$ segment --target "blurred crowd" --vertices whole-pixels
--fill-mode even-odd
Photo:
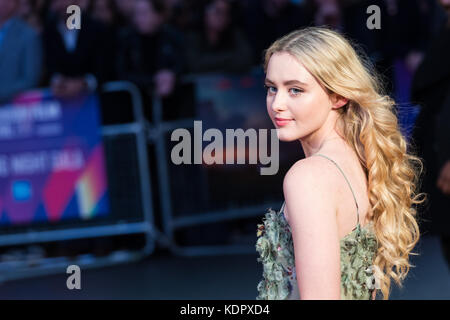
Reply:
[[[0,0],[0,105],[23,91],[38,87],[49,87],[56,96],[70,98],[87,91],[96,91],[106,82],[117,80],[133,81],[147,99],[159,95],[173,109],[182,108],[182,103],[178,100],[181,80],[187,74],[221,73],[244,74],[262,65],[263,51],[277,38],[301,27],[326,25],[344,33],[365,52],[385,79],[388,93],[395,92],[394,67],[395,61],[402,61],[413,78],[411,99],[423,106],[415,129],[414,138],[428,169],[424,185],[426,191],[432,194],[435,226],[440,229],[448,253],[450,245],[450,140],[448,126],[450,103],[449,89],[450,69],[449,61],[450,51],[450,1],[445,0],[40,0]],[[70,15],[66,10],[71,4],[81,7],[81,29],[67,29],[66,22]],[[367,9],[371,4],[380,7],[381,29],[369,29],[366,23],[369,16]]]
[[[102,83],[113,80],[131,80],[147,95],[157,94],[164,98],[176,93],[178,81],[183,74],[218,72],[223,73],[245,73],[255,66],[261,66],[264,49],[274,40],[291,31],[305,26],[326,25],[342,31],[362,47],[386,78],[388,85],[392,86],[392,64],[395,59],[404,59],[412,72],[417,67],[432,35],[437,32],[444,15],[436,0],[304,0],[300,1],[280,0],[0,0],[0,102],[6,101],[19,92],[36,87],[51,87],[55,96],[72,97],[85,90],[96,90]],[[376,3],[381,9],[381,30],[370,30],[366,27],[367,7]],[[73,3],[82,9],[81,29],[68,30],[66,21],[70,15],[66,10]]]

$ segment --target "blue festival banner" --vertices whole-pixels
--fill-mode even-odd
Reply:
[[[57,223],[63,220],[78,219],[86,220],[109,214],[109,208],[104,153],[100,132],[99,100],[96,95],[91,94],[68,100],[55,98],[49,90],[29,91],[17,97],[9,104],[0,106],[0,225],[28,225],[36,223]]]

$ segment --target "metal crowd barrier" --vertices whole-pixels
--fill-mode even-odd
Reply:
[[[153,206],[151,198],[152,192],[151,187],[147,153],[147,123],[144,119],[142,107],[142,99],[137,87],[129,82],[119,81],[107,83],[101,88],[103,93],[117,92],[122,91],[128,93],[131,97],[134,119],[131,123],[108,125],[102,126],[101,133],[103,137],[112,137],[127,134],[133,134],[136,138],[137,155],[143,216],[142,221],[134,222],[117,222],[107,225],[78,227],[68,229],[41,231],[33,231],[31,227],[27,232],[12,234],[0,234],[0,247],[5,246],[42,243],[56,241],[134,234],[145,234],[146,241],[143,249],[137,251],[121,252],[120,255],[114,254],[104,257],[97,257],[90,255],[81,255],[78,260],[68,259],[66,257],[48,258],[41,259],[38,265],[29,266],[27,262],[12,261],[0,262],[0,281],[64,272],[68,265],[76,264],[82,268],[100,267],[130,261],[135,261],[151,254],[155,248],[155,241],[157,240],[167,245],[164,240],[165,236],[154,227],[154,221]]]

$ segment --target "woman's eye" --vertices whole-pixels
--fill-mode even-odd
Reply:
[[[267,88],[268,93],[276,93],[276,88],[274,87],[265,85],[266,90]]]
[[[297,95],[302,92],[303,92],[303,90],[296,88],[291,88],[290,90],[291,94],[296,95]]]
[[[265,87],[269,94],[275,94],[277,92],[277,88],[273,87],[274,86],[269,86],[265,85],[264,87]],[[303,92],[303,90],[296,88],[292,88],[288,90],[291,94],[295,96]]]

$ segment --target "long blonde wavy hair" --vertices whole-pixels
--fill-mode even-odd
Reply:
[[[418,255],[412,251],[421,236],[416,218],[417,212],[415,206],[423,202],[425,198],[419,199],[423,193],[418,193],[420,178],[423,168],[422,160],[415,155],[400,131],[394,101],[385,93],[381,79],[363,51],[341,34],[324,27],[309,27],[291,33],[274,42],[265,52],[264,69],[266,73],[270,57],[277,52],[286,52],[299,60],[303,65],[329,93],[335,93],[348,99],[347,105],[339,109],[339,120],[344,122],[344,139],[355,151],[365,172],[368,183],[368,193],[372,214],[369,218],[373,222],[374,230],[378,244],[378,249],[373,263],[376,277],[385,301],[389,296],[392,278],[400,287],[410,268],[409,255]]]

